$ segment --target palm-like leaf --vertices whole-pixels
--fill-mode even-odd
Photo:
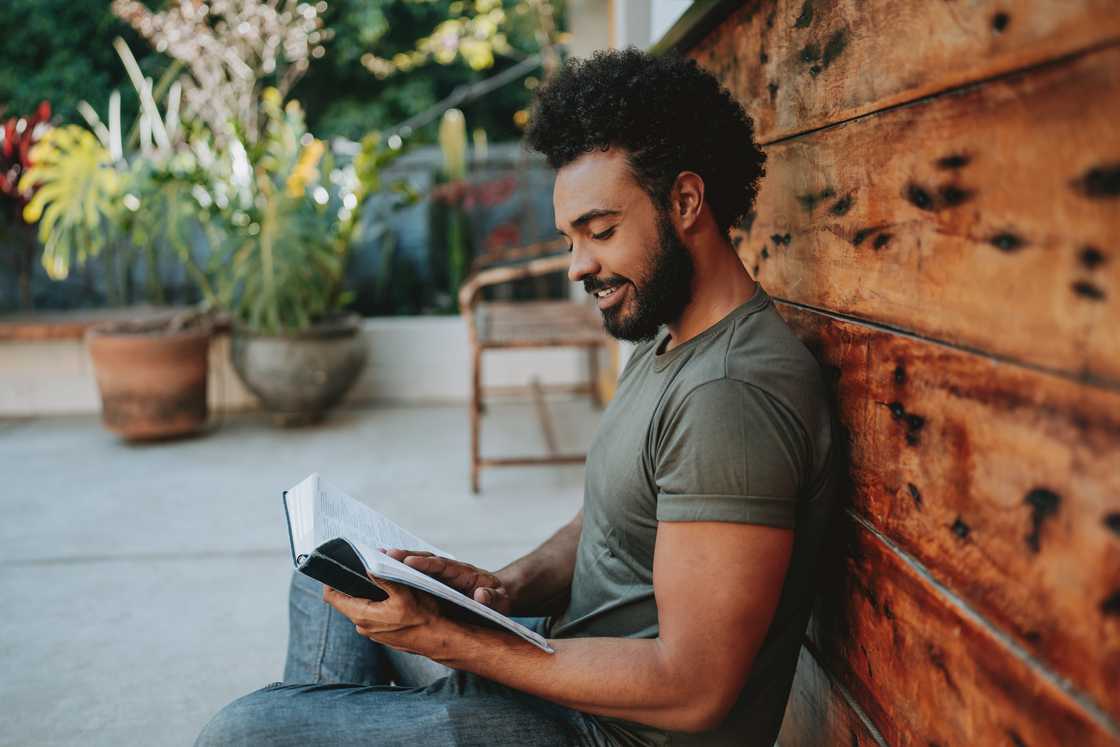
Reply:
[[[121,198],[122,175],[113,168],[110,154],[89,131],[71,125],[50,130],[31,152],[32,165],[21,178],[19,188],[23,190],[37,190],[24,210],[24,219],[30,223],[39,222],[38,235],[44,247],[42,263],[51,279],[66,278],[71,266],[97,254],[109,240],[109,232]]]

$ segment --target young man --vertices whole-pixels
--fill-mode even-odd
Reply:
[[[551,656],[511,635],[446,618],[430,597],[381,581],[390,598],[380,604],[352,598],[295,575],[291,603],[292,626],[285,680],[226,706],[200,736],[199,744],[315,744],[614,745],[693,744],[772,745],[780,726],[811,604],[815,561],[836,484],[831,421],[819,367],[778,316],[768,296],[745,271],[729,240],[728,229],[751,209],[765,158],[753,143],[751,120],[714,79],[691,62],[628,50],[569,64],[540,92],[528,139],[558,169],[553,199],[558,228],[571,244],[570,278],[594,295],[610,334],[640,343],[631,356],[588,454],[584,509],[539,549],[494,574],[448,560],[395,550],[396,557],[507,613],[537,618],[528,623],[551,639]]]

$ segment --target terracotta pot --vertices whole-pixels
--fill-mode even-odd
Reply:
[[[361,317],[352,314],[316,324],[306,330],[286,335],[261,335],[235,325],[231,337],[230,355],[234,367],[245,386],[256,395],[278,424],[288,426],[309,424],[319,421],[329,409],[341,401],[364,369],[367,357],[365,343],[361,335]]]
[[[108,429],[129,440],[151,440],[187,435],[201,430],[207,422],[207,381],[211,330],[208,325],[174,332],[160,331],[130,331],[118,324],[97,325],[86,332],[85,339],[94,367],[102,403],[102,421]]]

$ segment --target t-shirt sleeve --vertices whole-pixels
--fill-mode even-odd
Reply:
[[[804,430],[793,413],[766,392],[744,381],[721,379],[701,385],[688,394],[668,420],[659,438],[655,464],[655,479],[658,492],[656,518],[660,521],[718,521],[759,524],[787,528],[794,528],[799,490],[811,461],[810,449]]]

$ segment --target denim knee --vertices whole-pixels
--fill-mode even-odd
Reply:
[[[195,741],[195,747],[235,747],[243,745],[270,745],[276,743],[278,720],[274,692],[282,683],[277,682],[233,701],[220,710],[205,726]]]

